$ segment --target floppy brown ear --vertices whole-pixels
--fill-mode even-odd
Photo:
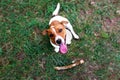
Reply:
[[[48,31],[49,30],[44,30],[43,32],[42,30],[42,35],[46,35]]]
[[[65,25],[69,23],[67,21],[63,21],[62,20],[61,24]]]

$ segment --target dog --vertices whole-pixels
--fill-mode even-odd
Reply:
[[[57,52],[59,52],[63,54],[67,53],[68,49],[67,50],[67,45],[70,45],[71,43],[72,38],[73,40],[73,36],[75,39],[79,39],[79,37],[75,32],[73,29],[72,25],[71,24],[68,19],[59,15],[58,14],[58,13],[60,9],[60,3],[58,3],[57,6],[52,15],[53,17],[50,19],[49,24],[50,28],[49,29],[45,29],[42,33],[43,33],[43,35],[49,34],[48,35],[50,38],[50,42],[53,47],[54,47],[54,51]]]

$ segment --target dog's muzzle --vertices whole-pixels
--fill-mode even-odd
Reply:
[[[57,41],[56,39],[56,43],[60,45],[62,42],[61,38],[60,40],[59,38]]]

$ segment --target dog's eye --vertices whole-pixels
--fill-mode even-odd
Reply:
[[[63,29],[59,29],[58,33],[59,31],[59,33],[62,32]]]
[[[52,37],[55,35],[51,34],[48,36]]]

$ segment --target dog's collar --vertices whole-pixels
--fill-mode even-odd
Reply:
[[[66,45],[66,34],[65,37],[65,42],[64,42]]]
[[[71,33],[71,30],[67,28],[65,29],[69,30]]]

